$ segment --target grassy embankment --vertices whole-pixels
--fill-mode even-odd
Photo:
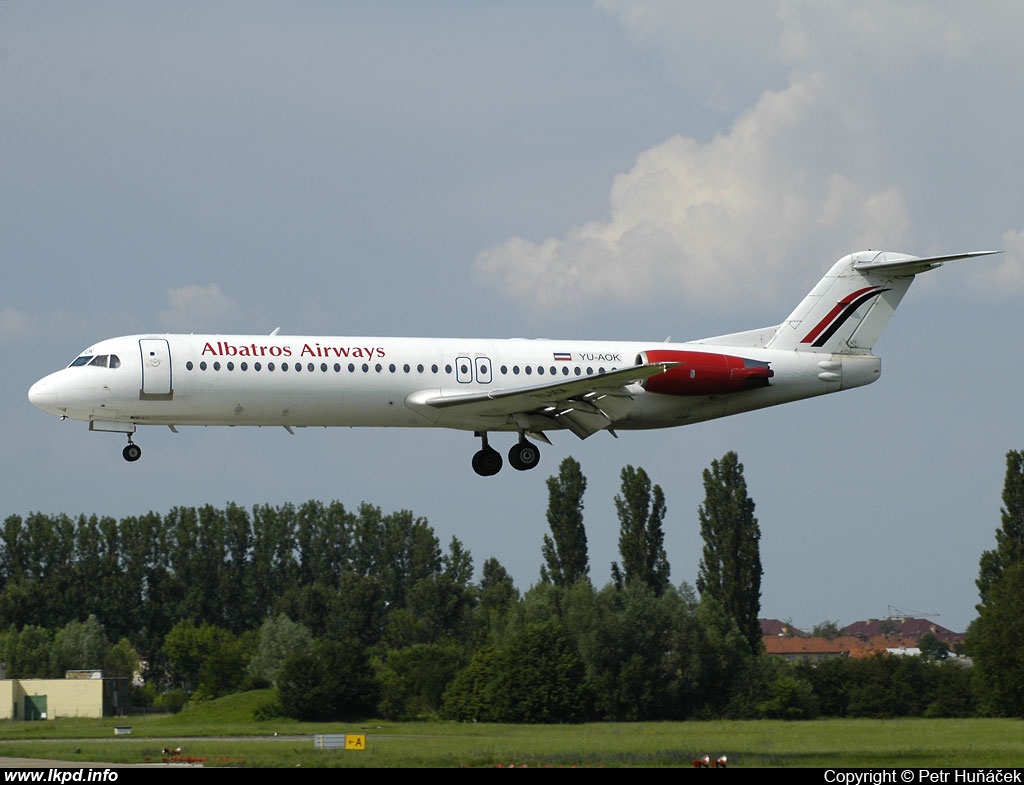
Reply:
[[[269,699],[269,692],[240,694],[186,710],[178,715],[96,720],[67,718],[35,723],[16,722],[0,723],[0,755],[66,760],[122,763],[161,762],[163,747],[181,747],[183,756],[205,759],[205,766],[288,767],[489,767],[527,764],[531,767],[687,767],[702,754],[727,755],[730,768],[757,767],[987,768],[1024,766],[1024,728],[1019,720],[826,720],[811,722],[746,721],[738,722],[626,723],[538,726],[368,721],[309,725],[288,720],[254,722],[252,709]],[[316,750],[312,738],[317,733],[365,733],[365,751]],[[131,726],[131,735],[114,735],[114,726]]]

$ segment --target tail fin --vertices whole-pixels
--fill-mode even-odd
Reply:
[[[982,251],[935,257],[921,258],[899,253],[864,251],[845,256],[837,262],[779,327],[767,344],[767,348],[827,353],[854,354],[868,354],[913,281],[915,275],[940,266],[947,261],[997,253],[992,251]]]

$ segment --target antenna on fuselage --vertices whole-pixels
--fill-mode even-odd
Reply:
[[[280,326],[276,327],[275,327],[273,331],[268,335],[272,336],[276,336],[280,330]]]

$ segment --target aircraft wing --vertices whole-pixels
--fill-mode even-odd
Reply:
[[[596,432],[611,427],[615,421],[626,416],[634,407],[633,397],[627,388],[630,384],[642,382],[673,367],[676,363],[651,363],[594,375],[531,386],[468,393],[427,390],[414,393],[407,398],[406,404],[436,421],[446,414],[470,418],[496,418],[503,422],[513,420],[524,430],[540,433],[546,428],[567,428],[582,439]]]

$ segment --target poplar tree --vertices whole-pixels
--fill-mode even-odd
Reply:
[[[981,603],[976,607],[980,613],[988,602],[991,591],[1006,569],[1015,564],[1024,563],[1024,451],[1011,451],[1006,454],[1006,471],[1002,496],[1003,504],[1001,512],[1002,526],[995,531],[996,548],[983,552],[980,558],[979,576],[976,581]]]
[[[979,592],[978,617],[970,626],[967,636],[969,651],[974,660],[973,683],[983,713],[1019,717],[1024,716],[1024,667],[1019,654],[1024,643],[1024,451],[1009,451],[1006,456],[1006,470],[1003,493],[1002,526],[995,532],[996,548],[982,553],[978,578],[976,582]]]
[[[669,585],[669,566],[664,546],[664,535],[662,524],[666,510],[664,495],[660,486],[652,484],[644,469],[627,466],[621,470],[621,495],[617,495],[614,501],[620,524],[619,550],[622,560],[622,567],[613,561],[611,569],[613,581],[618,588],[631,583],[642,583],[649,587],[657,597],[661,595]]]
[[[549,502],[546,516],[552,533],[543,537],[542,554],[545,561],[541,568],[542,581],[566,588],[589,576],[589,562],[586,533],[583,522],[583,496],[587,484],[579,463],[570,456],[561,461],[558,477],[548,477]]]
[[[762,571],[759,549],[760,530],[754,512],[755,504],[748,496],[742,466],[735,452],[730,451],[720,460],[712,461],[711,468],[703,471],[705,500],[699,511],[703,550],[696,586],[702,597],[706,595],[716,600],[726,615],[734,620],[753,653],[758,651],[761,644],[761,633],[759,620]]]

